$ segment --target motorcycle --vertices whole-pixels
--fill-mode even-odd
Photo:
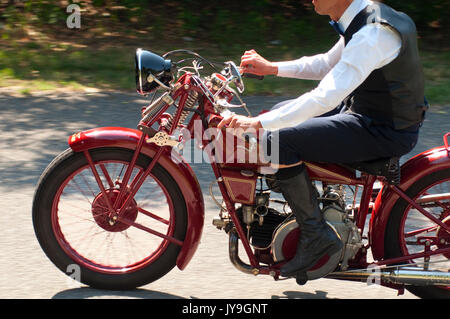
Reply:
[[[159,279],[176,266],[182,271],[189,264],[199,244],[204,224],[205,205],[201,188],[192,168],[181,154],[188,141],[195,139],[198,147],[208,158],[214,174],[209,193],[218,206],[219,216],[212,223],[229,236],[229,260],[240,271],[254,275],[267,275],[281,281],[280,267],[295,255],[300,229],[284,198],[275,198],[280,191],[270,165],[263,159],[259,135],[234,134],[225,128],[217,129],[218,123],[235,110],[249,110],[240,96],[245,90],[243,76],[234,62],[214,63],[189,50],[175,50],[161,56],[138,48],[135,58],[137,92],[142,95],[154,94],[149,104],[142,109],[142,117],[136,129],[120,127],[102,127],[76,133],[68,138],[69,148],[54,159],[40,177],[35,193],[32,210],[34,230],[41,247],[51,261],[65,274],[74,264],[80,269],[78,281],[95,288],[120,290],[136,288]],[[399,158],[388,158],[370,162],[343,164],[305,163],[318,195],[324,219],[338,235],[344,247],[332,256],[326,255],[306,273],[308,281],[323,278],[376,283],[403,293],[405,289],[422,298],[450,298],[450,148],[448,142],[450,133],[445,133],[443,146],[436,147],[417,155],[400,165]],[[218,200],[211,189],[216,184],[223,199]],[[238,247],[244,248],[248,263],[241,260]],[[172,59],[178,55],[189,56],[178,61]],[[212,72],[202,75],[204,68],[211,68]]]

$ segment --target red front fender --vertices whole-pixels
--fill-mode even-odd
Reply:
[[[204,220],[204,204],[203,195],[200,186],[196,177],[190,166],[186,163],[182,157],[167,150],[160,158],[158,162],[174,179],[178,185],[183,195],[186,204],[188,221],[186,236],[184,240],[183,245],[177,259],[177,265],[179,269],[183,270],[187,265],[193,256],[199,244],[203,228]],[[104,127],[77,133],[69,137],[69,146],[76,152],[81,152],[89,149],[105,147],[120,147],[135,150],[142,133],[138,130],[120,127]],[[142,153],[152,158],[158,149],[158,146],[144,142]],[[178,156],[175,161],[171,158]]]
[[[414,184],[419,180],[428,175],[443,169],[450,168],[450,153],[447,147],[441,146],[424,152],[415,156],[402,165],[401,172],[401,183],[399,187],[405,192]],[[384,186],[377,196],[371,218],[369,232],[369,241],[372,250],[373,256],[375,260],[382,260],[384,257],[384,249],[385,245],[384,240],[386,227],[391,211],[399,198],[397,194],[385,187]]]

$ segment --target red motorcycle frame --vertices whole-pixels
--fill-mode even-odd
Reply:
[[[133,227],[162,238],[168,242],[180,247],[176,260],[177,267],[181,270],[185,269],[195,253],[203,231],[205,206],[201,187],[191,167],[172,147],[184,141],[181,135],[179,142],[169,139],[180,126],[201,142],[200,148],[206,150],[212,142],[215,150],[209,153],[211,166],[225,205],[222,209],[228,212],[232,229],[228,229],[230,237],[230,259],[236,267],[247,273],[269,275],[278,280],[283,262],[274,262],[269,251],[253,250],[234,204],[255,205],[257,183],[265,164],[244,161],[240,162],[235,158],[224,163],[215,162],[214,157],[218,152],[224,154],[228,140],[239,138],[223,130],[221,135],[203,137],[205,130],[215,127],[222,118],[210,97],[199,83],[199,78],[192,73],[185,72],[172,87],[169,94],[164,95],[157,101],[158,107],[154,108],[154,103],[143,109],[143,115],[137,129],[118,127],[97,128],[77,133],[69,137],[68,143],[74,153],[83,154],[100,190],[100,194],[106,205],[104,209],[109,218],[129,227]],[[450,193],[427,195],[417,198],[409,194],[411,187],[425,177],[450,168],[450,148],[448,142],[450,132],[444,135],[444,145],[429,150],[415,156],[401,166],[401,179],[396,184],[384,176],[359,170],[360,174],[353,168],[338,164],[306,163],[311,179],[326,184],[347,185],[363,189],[359,205],[353,205],[353,223],[361,234],[365,231],[367,216],[371,214],[368,232],[368,243],[361,246],[348,265],[349,271],[338,271],[329,273],[326,278],[365,281],[372,273],[365,271],[371,266],[381,267],[408,263],[413,259],[427,259],[435,255],[450,256],[448,236],[450,232],[450,207],[445,207],[447,215],[441,220],[430,213],[420,204],[435,201],[450,200]],[[187,221],[185,238],[181,240],[140,224],[123,214],[132,203],[133,199],[156,164],[164,168],[174,180],[181,192],[186,206]],[[423,242],[424,252],[394,257],[388,256],[386,252],[386,234],[392,210],[403,200],[438,226],[446,242],[433,250]],[[104,176],[111,190],[114,184],[102,163],[97,165],[91,155],[91,151],[103,148],[119,148],[129,150],[134,154],[126,170],[117,193],[117,198],[113,201],[108,190],[103,184],[100,174]],[[381,284],[402,291],[411,278],[395,281],[395,276],[382,277]],[[132,179],[132,172],[141,153],[152,160],[144,170]],[[243,263],[237,256],[237,239],[240,239],[250,264]],[[233,99],[233,92],[224,86],[216,95],[228,103]],[[295,251],[296,239],[283,242],[286,257]],[[374,262],[368,263],[367,250],[371,249]],[[175,112],[171,115],[166,112],[177,101]],[[186,112],[191,112],[192,116],[187,124],[182,123],[187,119]],[[199,108],[191,106],[194,94]],[[200,132],[195,129],[195,123],[202,123]],[[155,219],[159,217],[149,212],[142,212]],[[450,282],[449,276],[443,276],[445,285]],[[35,220],[41,212],[34,208]],[[439,288],[446,293],[450,285]],[[380,189],[375,189],[376,181],[382,185]],[[427,280],[433,281],[433,274],[429,275]]]

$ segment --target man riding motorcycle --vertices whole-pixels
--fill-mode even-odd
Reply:
[[[317,88],[293,100],[283,102],[275,106],[271,111],[252,118],[236,115],[224,119],[218,126],[239,129],[264,129],[263,141],[270,148],[271,143],[278,143],[279,152],[278,163],[271,164],[279,169],[276,175],[281,191],[295,215],[301,231],[295,257],[281,268],[281,275],[288,277],[306,278],[305,273],[325,255],[331,255],[343,247],[337,235],[323,220],[318,201],[303,161],[342,163],[362,162],[385,158],[399,157],[411,151],[417,142],[419,130],[428,106],[424,98],[424,79],[417,46],[417,34],[414,22],[405,14],[397,11],[384,4],[367,0],[312,0],[317,14],[330,16],[332,25],[340,35],[339,41],[326,53],[285,62],[271,62],[265,59],[254,50],[246,51],[241,59],[241,69],[244,73],[316,80],[321,80]]]

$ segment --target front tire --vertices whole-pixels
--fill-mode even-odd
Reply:
[[[440,243],[437,245],[432,245],[430,249],[449,247],[448,234],[443,234],[444,232],[432,222],[424,217],[408,203],[404,199],[399,199],[392,210],[387,225],[385,240],[385,255],[386,259],[404,256],[413,253],[418,253],[423,251],[424,245],[418,245],[418,239],[427,237],[431,239],[435,238],[435,242]],[[445,169],[426,176],[415,183],[405,192],[410,198],[414,200],[425,194],[445,193],[450,192],[450,169]],[[422,286],[406,286],[407,290],[419,297],[425,299],[450,299],[450,287]],[[450,200],[445,200],[430,204],[426,209],[436,217],[445,222],[450,221]],[[431,257],[428,269],[448,272],[449,262],[448,256],[436,255]],[[423,264],[424,260],[422,259],[409,261]]]
[[[175,266],[180,247],[180,242],[184,241],[187,225],[187,214],[184,198],[177,184],[167,171],[157,163],[125,211],[123,216],[133,224],[126,224],[112,221],[105,212],[106,200],[100,189],[84,154],[74,152],[69,149],[57,156],[44,172],[38,183],[33,203],[33,224],[38,241],[48,257],[59,269],[67,274],[73,271],[75,264],[80,270],[79,281],[94,288],[119,290],[132,289],[152,282],[162,277]],[[133,151],[120,148],[100,148],[89,151],[110,200],[113,201],[117,199],[123,175],[133,156]],[[138,174],[143,172],[152,160],[141,153],[138,158],[128,186]],[[144,230],[149,228],[167,237],[163,238]],[[136,228],[135,224],[143,225],[147,228]]]

